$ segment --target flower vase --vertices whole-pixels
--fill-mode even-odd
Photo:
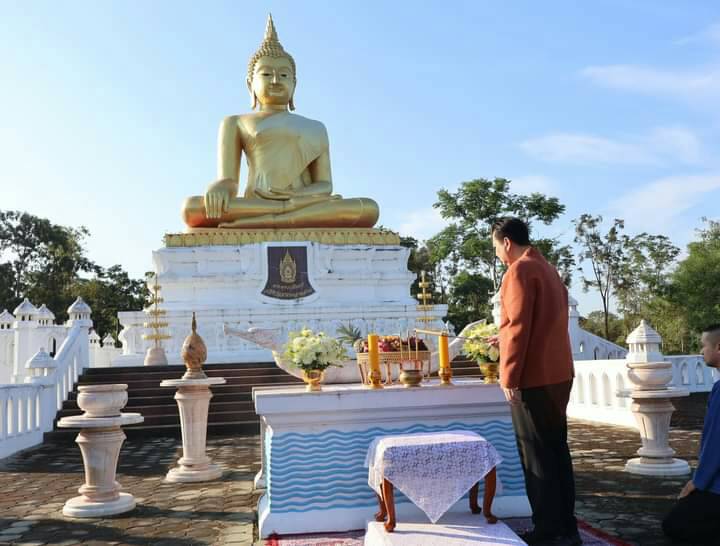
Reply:
[[[485,384],[498,384],[498,379],[499,363],[497,362],[478,361],[478,365],[482,374],[483,374]]]
[[[306,392],[318,392],[322,390],[321,385],[320,385],[323,380],[324,374],[324,370],[315,369],[303,370],[304,381],[307,383],[306,388]]]

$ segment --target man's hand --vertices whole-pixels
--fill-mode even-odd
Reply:
[[[520,393],[517,388],[506,388],[502,388],[507,401],[512,405],[516,405],[521,403]]]
[[[499,347],[499,335],[492,335],[487,338],[486,341],[490,346],[495,347]]]
[[[680,499],[684,498],[696,489],[691,479],[683,488],[678,497]]]

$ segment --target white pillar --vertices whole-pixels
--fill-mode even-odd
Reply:
[[[79,489],[80,496],[68,500],[63,509],[63,514],[70,517],[103,517],[127,512],[135,507],[135,499],[131,494],[120,492],[120,484],[115,480],[118,458],[122,444],[126,437],[120,426],[143,422],[143,417],[136,413],[118,413],[127,401],[127,395],[121,397],[128,385],[93,385],[82,386],[78,398],[78,404],[86,413],[79,416],[65,417],[59,421],[58,426],[69,428],[82,428],[76,439],[81,450],[85,472],[85,482]]]
[[[209,481],[219,478],[222,474],[220,467],[212,463],[206,452],[206,439],[209,403],[211,398],[210,385],[223,384],[227,381],[223,378],[208,378],[204,379],[189,379],[167,380],[161,382],[160,387],[177,387],[175,398],[178,404],[180,416],[183,448],[183,455],[178,461],[178,466],[169,470],[165,481],[179,483]]]

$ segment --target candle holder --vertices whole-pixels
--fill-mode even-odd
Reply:
[[[369,382],[367,386],[371,389],[383,389],[382,379],[382,375],[380,369],[371,369],[368,374],[368,378]]]
[[[440,379],[440,386],[453,386],[452,379],[452,368],[448,367],[438,369],[438,375]]]

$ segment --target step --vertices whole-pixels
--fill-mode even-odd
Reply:
[[[217,423],[208,423],[207,432],[208,436],[222,435],[253,436],[258,435],[260,429],[259,420],[225,422]],[[122,428],[128,438],[156,437],[160,436],[181,437],[181,430],[179,422],[175,424],[149,426],[142,424]],[[78,429],[57,429],[44,433],[44,442],[67,443],[73,443],[78,433]]]
[[[263,384],[255,383],[214,385],[210,388],[214,396],[216,395],[230,393],[251,393],[253,387],[271,386],[276,387],[291,386],[295,386],[302,381],[298,379],[292,382],[291,378],[286,378],[286,382],[271,383]],[[137,397],[161,397],[166,396],[173,397],[175,393],[175,389],[162,387],[158,385],[153,388],[129,388],[128,392],[130,399]],[[68,394],[68,400],[75,400],[78,392],[72,392]]]
[[[130,380],[155,380],[158,382],[164,379],[178,379],[182,377],[186,369],[173,370],[151,371],[146,368],[137,371],[121,373],[105,374],[100,373],[86,374],[82,374],[83,383],[110,382],[122,383]],[[223,377],[227,378],[234,377],[276,376],[283,377],[290,375],[280,368],[254,368],[243,368],[219,370],[214,370],[202,369],[208,377]]]
[[[162,396],[148,397],[129,397],[126,408],[149,407],[147,408],[168,405],[177,405],[174,397],[174,393],[166,393]],[[214,392],[210,402],[212,408],[215,404],[252,402],[251,392],[247,392],[235,393],[231,392],[223,394],[219,394]],[[73,399],[64,402],[62,410],[78,409],[77,400]],[[134,409],[131,411],[138,411]]]
[[[84,374],[91,375],[106,375],[132,373],[149,373],[169,371],[169,372],[182,374],[186,369],[184,365],[166,365],[164,366],[134,366],[99,368],[88,368],[84,370]],[[207,372],[215,373],[222,370],[231,370],[253,368],[274,369],[278,369],[276,362],[251,362],[247,363],[204,364],[203,369]]]
[[[170,402],[162,405],[131,406],[132,410],[127,407],[121,411],[140,413],[144,416],[173,414],[178,415],[179,410],[177,405],[173,399]],[[211,399],[209,410],[211,412],[254,411],[252,401],[232,402],[217,402]],[[57,417],[60,418],[71,415],[80,415],[82,412],[77,406],[73,408],[63,408],[58,412]]]
[[[231,385],[234,386],[249,386],[271,385],[279,383],[298,382],[303,381],[287,374],[283,376],[271,375],[261,375],[249,377],[228,377],[223,385],[215,385],[211,386],[212,390],[218,387]],[[141,389],[145,389],[159,387],[161,380],[156,379],[134,378],[123,381],[128,387],[128,391],[133,391]],[[117,380],[108,378],[94,378],[89,380],[81,376],[78,382],[78,386],[109,384],[117,383]]]

